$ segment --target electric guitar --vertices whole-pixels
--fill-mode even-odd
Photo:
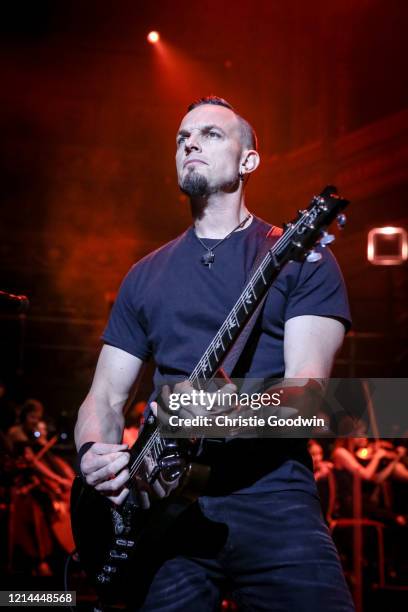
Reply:
[[[71,497],[72,530],[82,566],[93,584],[102,600],[108,603],[131,598],[132,602],[142,602],[153,576],[165,559],[170,558],[176,541],[189,524],[197,525],[198,504],[193,504],[204,491],[209,477],[210,467],[194,463],[191,442],[187,440],[168,440],[161,435],[160,426],[154,416],[150,414],[138,439],[130,450],[129,483],[130,494],[121,507],[115,506],[78,477],[74,482]],[[343,211],[349,202],[338,196],[336,188],[328,185],[320,195],[313,198],[307,209],[299,210],[296,218],[284,226],[283,232],[266,254],[246,285],[237,301],[191,373],[189,380],[195,389],[205,381],[211,381],[221,369],[223,361],[258,305],[283,267],[290,261],[318,261],[322,254],[313,250],[316,243],[325,246],[335,239],[326,230],[336,218],[340,228],[347,222]],[[170,441],[186,457],[186,468],[178,486],[168,497],[154,502],[147,511],[138,506],[135,495],[135,479],[145,479],[144,461],[147,456],[160,471],[160,459]],[[226,525],[215,523],[200,515],[200,530],[204,541],[207,530],[220,541],[226,538]]]

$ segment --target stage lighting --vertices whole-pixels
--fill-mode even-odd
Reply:
[[[147,35],[147,39],[149,43],[153,44],[157,43],[160,39],[160,36],[158,32],[156,31],[152,31]]]
[[[368,260],[375,265],[399,265],[408,260],[408,242],[407,233],[404,228],[387,226],[385,227],[375,228],[369,231],[368,236],[367,254]]]

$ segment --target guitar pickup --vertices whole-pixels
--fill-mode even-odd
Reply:
[[[117,568],[113,566],[108,565],[104,565],[103,567],[103,571],[108,574],[116,573],[117,572]]]
[[[116,545],[119,546],[129,548],[133,547],[135,543],[134,541],[125,539],[116,539]]]
[[[115,550],[111,550],[113,551],[110,551],[110,558],[115,559],[122,560],[126,560],[128,557],[127,553],[123,552],[119,552]]]

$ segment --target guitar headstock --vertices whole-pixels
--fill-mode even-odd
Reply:
[[[346,222],[346,217],[343,211],[349,203],[349,201],[339,196],[336,187],[329,185],[322,191],[320,195],[313,197],[307,209],[297,211],[298,215],[294,220],[289,223],[284,225],[284,231],[283,238],[290,243],[284,247],[291,260],[300,261],[306,259],[310,262],[318,261],[322,257],[320,253],[314,251],[313,248],[319,243],[323,248],[335,240],[334,236],[326,231],[331,224],[336,218],[339,229],[342,229]]]

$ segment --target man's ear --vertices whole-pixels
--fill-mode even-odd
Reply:
[[[259,153],[255,150],[248,150],[243,153],[242,160],[240,166],[240,172],[244,175],[250,174],[256,170],[260,163],[260,158]]]

